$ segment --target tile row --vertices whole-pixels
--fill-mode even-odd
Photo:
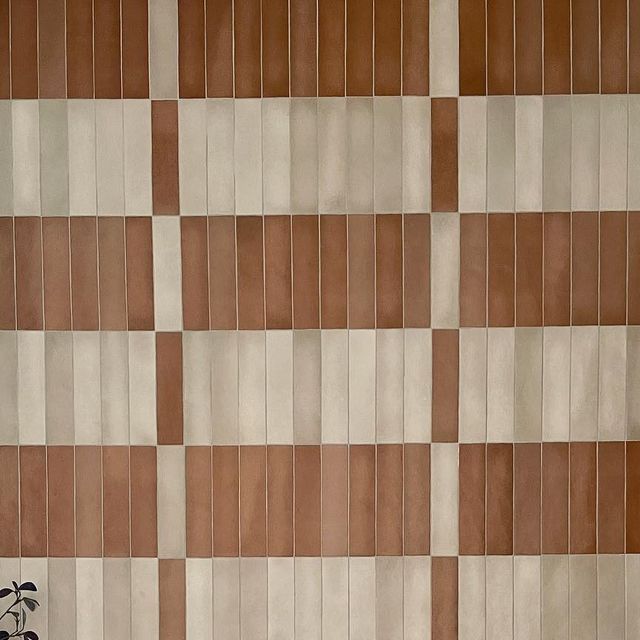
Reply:
[[[640,557],[635,555],[549,555],[545,556],[486,557],[268,558],[163,559],[131,558],[45,558],[0,559],[0,577],[4,584],[18,577],[38,583],[42,606],[29,616],[37,633],[52,640],[74,640],[78,638],[118,637],[123,640],[181,640],[205,638],[266,640],[269,636],[290,640],[354,640],[361,637],[382,640],[467,640],[491,638],[510,640],[538,640],[552,638],[631,640],[640,631],[640,617],[635,605],[640,594]]]
[[[438,442],[495,443],[571,441],[640,440],[640,399],[635,391],[640,383],[640,326],[626,327],[576,327],[437,330],[356,330],[239,332],[231,331],[170,333],[134,332],[0,332],[0,444],[223,445]]]
[[[60,218],[0,217],[0,330],[95,331],[178,331],[292,329],[357,329],[612,325],[640,325],[640,212],[573,213],[409,214],[302,215],[298,216],[82,217]]]
[[[516,555],[640,553],[640,442],[580,442],[445,444],[182,446],[161,447],[141,446],[2,446],[3,484],[0,496],[0,518],[3,530],[0,553],[4,557],[247,557]]]

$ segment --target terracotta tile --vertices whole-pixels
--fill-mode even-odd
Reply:
[[[349,328],[354,329],[375,327],[375,250],[374,219],[373,215],[350,215],[347,219],[348,254]]]
[[[460,0],[459,5],[459,45],[460,95],[486,95],[486,8],[484,0]]]
[[[430,544],[430,450],[428,444],[406,443],[404,448],[404,555],[428,555]]]
[[[295,526],[294,530],[295,544],[295,556],[315,556],[321,555],[321,468],[320,447],[316,445],[299,445],[294,447],[295,481]]]
[[[544,295],[544,324],[549,326],[569,325],[571,313],[570,307],[571,285],[571,214],[565,213],[545,213],[543,222],[544,230],[544,281],[543,285]]]
[[[513,551],[513,445],[501,443],[492,443],[487,445],[487,472],[486,539],[486,550],[488,555],[511,555]]]
[[[100,324],[100,330],[114,330],[121,331],[127,329],[127,319],[125,281],[125,254],[124,219],[120,217],[100,217],[98,221],[99,292]]]
[[[318,0],[318,94],[322,96],[338,96],[345,95],[345,10],[346,0]]]
[[[237,253],[238,329],[265,329],[264,306],[263,257],[263,218],[255,216],[238,217],[236,221],[237,247]]]
[[[290,24],[289,43],[290,71],[290,89],[291,96],[317,96],[317,32],[316,3],[312,0],[300,0],[289,5],[289,20]],[[318,4],[318,12],[322,10],[323,3]],[[340,19],[340,15],[330,17]],[[344,13],[342,13],[342,21],[344,24]],[[341,6],[344,12],[344,1]]]
[[[130,451],[130,486],[131,514],[131,557],[157,557],[157,462],[156,447],[150,446],[131,446]],[[210,528],[210,518],[208,522]]]
[[[182,0],[178,5],[178,62],[179,96],[183,98],[200,98],[205,97],[205,6],[203,0]]]
[[[486,326],[487,304],[486,292],[487,264],[487,216],[483,214],[466,214],[460,217],[460,288],[459,292],[460,306],[460,325],[466,327],[479,327]]]
[[[14,219],[15,230],[16,290],[17,328],[27,330],[43,330],[42,287],[42,258],[41,235],[41,219],[34,217],[27,217]]]
[[[157,430],[158,444],[183,444],[183,434],[182,351],[182,338],[181,333],[160,332],[156,334],[156,376]]]
[[[154,330],[153,259],[151,218],[139,218],[129,218],[125,219],[126,241],[127,287],[127,300],[128,326],[129,330]]]
[[[640,31],[634,28],[629,28],[628,54],[629,64],[629,93],[640,93]],[[635,25],[639,23],[640,19],[640,0],[629,0],[628,7],[628,21],[629,25]]]
[[[402,88],[403,95],[429,95],[429,6],[427,0],[404,0],[402,4],[403,18],[402,41],[402,63],[403,67]]]
[[[629,212],[628,217],[628,269],[627,273],[628,281],[627,285],[628,297],[628,324],[635,325],[640,324],[640,212]]]
[[[21,544],[20,555],[24,557],[46,557],[48,545],[47,529],[46,448],[42,446],[21,446],[20,451],[20,519]]]
[[[100,446],[80,446],[75,448],[75,457],[76,553],[77,557],[102,557],[102,452]]]
[[[572,213],[571,218],[572,227],[571,231],[572,245],[572,322],[576,325],[598,325],[598,215],[594,213]]]
[[[209,219],[209,285],[210,323],[211,329],[236,329],[237,325],[236,310],[236,264],[235,241],[235,222],[233,217],[223,216],[219,217],[215,216]]]
[[[11,65],[12,99],[32,99],[38,97],[38,49],[37,32],[38,4],[37,0],[25,0],[18,2],[12,2],[10,14],[11,20],[10,30],[11,36]]]
[[[600,5],[600,48],[601,80],[601,92],[606,94],[613,93],[627,93],[627,3],[623,0],[601,0]]]
[[[566,554],[568,550],[568,444],[557,442],[551,443],[547,442],[542,444],[542,535],[541,550],[543,554]]]
[[[428,214],[409,214],[404,216],[404,312],[404,327],[425,328],[430,326],[430,218]]]
[[[636,553],[640,552],[640,442],[626,442],[626,449],[626,553]],[[621,498],[618,495],[616,502]]]
[[[158,568],[159,602],[159,640],[186,640],[186,594],[185,559],[160,559]]]
[[[350,466],[349,470],[350,486],[349,517],[349,555],[362,556],[370,556],[375,554],[375,482],[376,472],[375,449],[374,445],[351,445],[349,450],[350,456]]]
[[[39,61],[39,98],[66,98],[65,57],[65,0],[38,0],[38,29],[39,41],[38,45]]]
[[[0,5],[0,99],[4,100],[9,99],[11,94],[10,77],[10,69],[11,65],[10,56],[10,28],[9,3],[5,2]]]
[[[67,218],[43,218],[42,222],[43,262],[43,278],[45,329],[50,330],[71,330],[70,269],[69,230],[69,222]],[[10,264],[11,272],[14,264]]]
[[[403,444],[384,444],[377,447],[376,518],[376,556],[403,556]]]
[[[212,557],[213,553],[212,548],[212,450],[210,446],[187,446],[185,453],[186,477],[186,552],[188,557]]]
[[[459,357],[458,330],[432,330],[432,442],[458,442],[458,387]]]
[[[14,225],[14,219],[9,217],[0,217],[0,224],[0,330],[16,330],[16,312],[15,287],[14,280],[15,274]]]
[[[214,556],[222,557],[224,556],[237,557],[239,552],[239,471],[238,446],[218,446],[213,448],[212,471],[213,513],[213,550]]]
[[[94,94],[93,69],[93,0],[66,0],[66,50],[67,72],[67,98],[92,98]]]
[[[625,487],[625,444],[621,442],[599,442],[598,447],[598,469],[597,473],[598,483],[598,535],[598,553],[624,553],[625,517],[625,503],[624,499]]]
[[[626,297],[627,285],[626,278],[627,258],[626,254],[627,242],[627,212],[602,212],[600,216],[600,324],[607,325],[615,325],[626,324]]]
[[[178,151],[178,113],[177,100],[155,100],[151,102],[152,124],[152,183],[153,215],[177,215],[179,210]]]
[[[368,96],[373,95],[373,0],[346,0],[346,94],[350,96]]]
[[[209,326],[209,292],[208,269],[208,238],[207,217],[181,217],[181,227],[182,279],[183,325],[185,330],[207,330]]]
[[[376,327],[381,328],[401,328],[403,324],[403,243],[402,216],[396,214],[376,215]]]
[[[234,96],[233,77],[233,31],[232,27],[233,13],[233,0],[206,0],[206,59],[207,81],[207,96],[211,98],[216,97],[230,97]]]
[[[102,448],[103,462],[103,552],[105,557],[130,557],[130,536],[129,515],[130,511],[129,492],[129,448],[124,446],[106,446]]]
[[[319,305],[320,301],[319,282],[319,216],[292,216],[293,282],[293,326],[297,329],[308,329],[319,328]],[[346,276],[343,280],[346,287]],[[345,259],[343,252],[343,264]],[[336,265],[328,265],[332,267]]]
[[[538,95],[542,93],[542,0],[515,0],[515,72],[516,94],[521,95]]]
[[[48,493],[47,497],[48,513],[48,557],[75,557],[76,553],[75,546],[74,489],[74,446],[49,446],[47,450],[47,481]]]
[[[596,533],[597,449],[596,443],[584,442],[571,442],[570,447],[570,521],[569,525],[570,537],[570,553],[596,553]]]
[[[269,556],[281,556],[288,557],[293,555],[293,447],[286,445],[273,445],[267,447],[267,548]]]
[[[528,214],[524,213],[516,216],[516,326],[542,326],[542,283],[543,229],[542,216],[537,213]]]
[[[74,330],[98,330],[98,287],[97,264],[97,227],[96,218],[84,217],[70,218],[71,266],[72,319]]]
[[[401,29],[402,25],[401,6],[401,0],[375,0],[374,29],[375,95],[386,95],[395,96],[401,94]]]
[[[148,41],[148,3],[144,0],[121,0],[122,40],[122,86],[124,98],[147,98],[149,94],[149,64]]]
[[[255,445],[240,447],[240,480],[239,484],[240,496],[240,552],[242,556],[266,556],[266,446]]]
[[[290,329],[292,325],[292,277],[291,216],[269,216],[264,218],[265,285],[266,311],[266,329]]]
[[[496,327],[514,326],[514,214],[490,214],[488,221],[488,320],[489,326]]]
[[[520,555],[540,555],[541,537],[541,445],[537,443],[516,443],[514,449],[514,553]]]
[[[321,216],[320,220],[321,302],[321,325],[323,329],[344,328],[348,326],[347,321],[347,220],[346,216]],[[360,227],[356,221],[356,227]]]
[[[486,481],[485,444],[461,444],[459,449],[459,555],[484,555],[486,550],[485,543],[485,487]]]
[[[348,533],[349,511],[348,505],[349,493],[349,473],[348,469],[349,461],[349,450],[347,445],[324,445],[322,449],[322,556],[348,556]]]
[[[0,466],[3,470],[3,481],[0,485],[0,527],[4,534],[0,538],[0,557],[19,557],[19,505],[18,446],[0,446]]]
[[[570,0],[544,0],[543,5],[544,27],[544,94],[566,94],[571,92],[570,9]]]
[[[235,96],[239,98],[261,97],[261,73],[260,62],[261,56],[260,43],[261,39],[260,32],[261,6],[259,0],[235,0],[233,5],[235,79]]]
[[[457,100],[452,98],[434,98],[431,102],[431,177],[432,211],[439,212],[455,212],[458,208],[458,118]]]
[[[572,69],[573,93],[599,93],[599,32],[598,28],[599,22],[599,2],[595,0],[572,0],[571,5],[572,27]]]
[[[432,557],[431,562],[431,639],[436,640],[457,640],[458,636],[458,562],[457,557]]]
[[[287,0],[262,0],[262,73],[263,93],[264,97],[289,97],[289,9]]]
[[[514,93],[514,12],[513,3],[505,0],[499,0],[487,3],[487,89],[489,95],[510,95]]]
[[[95,98],[121,98],[121,65],[120,52],[121,48],[120,35],[120,2],[116,0],[102,0],[98,3],[94,3],[94,29],[93,38],[94,60]]]

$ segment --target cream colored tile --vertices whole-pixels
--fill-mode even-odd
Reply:
[[[373,99],[368,97],[352,98],[347,101],[347,213],[372,213],[373,207]]]
[[[541,629],[540,625],[541,619],[540,613],[541,593],[541,558],[537,556],[514,556],[514,640],[539,640],[541,636]]]
[[[318,209],[320,213],[344,213],[346,209],[347,177],[347,100],[343,98],[330,98],[318,98]]]
[[[20,444],[45,444],[45,359],[44,332],[18,331],[17,336],[18,370],[18,406],[19,440]]]
[[[186,558],[186,640],[194,640],[213,637],[213,603],[214,599],[213,588],[213,570],[212,559],[204,558]]]
[[[483,328],[464,328],[459,330],[459,442],[485,442],[487,433],[487,331]]]
[[[640,389],[640,327],[630,325],[627,329],[627,363],[626,386],[629,390]],[[630,391],[626,396],[627,405],[626,410],[626,414],[627,430],[626,437],[630,439],[640,439],[640,395]]]
[[[459,576],[458,587],[458,640],[485,640],[486,610],[485,583],[486,579],[485,560],[484,556],[459,556],[458,561]]]
[[[487,99],[487,204],[488,210],[494,212],[513,211],[515,204],[515,99],[510,96],[492,96]]]
[[[547,555],[542,557],[542,640],[563,640],[568,638],[569,626],[569,579],[568,556],[558,555]]]
[[[349,335],[349,443],[369,443],[374,442],[375,434],[375,348],[376,341],[375,330],[350,330]]]
[[[290,106],[291,164],[291,211],[297,213],[313,213],[318,211],[318,147],[317,100],[313,98],[292,98]]]
[[[297,444],[319,444],[321,440],[321,340],[320,330],[298,330],[293,332],[293,395],[294,439]]]
[[[211,356],[210,333],[200,331],[186,331],[182,333],[183,352],[184,440],[186,445],[210,445],[212,440],[211,389]]]
[[[430,141],[431,137],[431,125],[430,102],[428,97],[404,96],[402,100],[402,211],[408,213],[421,213],[430,211],[431,195],[431,187],[430,180],[424,177],[430,175],[431,159]]]
[[[213,637],[234,640],[239,640],[240,636],[240,558],[213,558]]]
[[[102,444],[101,419],[100,347],[100,334],[96,332],[73,332],[73,366],[75,443],[81,445]],[[155,358],[153,365],[155,371]]]
[[[385,96],[373,98],[374,108],[374,213],[385,213],[398,212],[402,210],[402,98]]]
[[[45,413],[48,444],[74,444],[74,413],[72,332],[46,332],[45,337]]]
[[[598,638],[605,638],[609,640],[624,640],[625,636],[625,557],[621,555],[599,555],[597,559],[597,567],[598,603],[597,616]]]
[[[105,558],[103,562],[104,626],[104,640],[129,640],[131,636],[131,571],[129,558]],[[79,606],[83,606],[83,602],[79,601]]]
[[[239,443],[244,444],[262,444],[266,442],[265,389],[265,331],[243,331],[238,333],[238,415]]]
[[[486,638],[497,638],[507,640],[513,637],[513,559],[509,556],[486,556]]]
[[[151,141],[151,104],[148,99],[123,100],[124,154],[124,186],[125,214],[130,215],[152,215],[152,188],[151,165],[152,150]]]
[[[149,91],[151,99],[174,99],[178,97],[178,16],[177,5],[171,0],[155,0],[149,6]]]
[[[158,637],[159,631],[158,569],[158,562],[156,558],[131,558],[131,640],[141,640]]]
[[[185,544],[186,532],[185,516],[186,508],[185,470],[185,450],[183,446],[163,446],[157,448],[157,517],[158,539],[158,558],[185,558],[186,542]]]
[[[234,136],[235,126],[234,101],[230,99],[207,100],[207,175],[208,214],[212,215],[221,214],[232,214],[235,210],[234,157]]]
[[[548,211],[569,211],[571,207],[571,96],[544,96],[544,132],[543,189],[543,210]]]
[[[48,590],[45,585],[48,585],[48,562],[47,558],[26,558],[22,557],[20,561],[20,579],[32,581],[37,585],[42,585],[37,595],[37,599],[40,604],[34,611],[29,613],[28,622],[28,628],[33,631],[41,638],[48,638]]]
[[[469,97],[465,96],[460,98],[458,102],[459,116],[459,139],[458,160],[459,182],[459,211],[464,212],[485,212],[487,202],[487,97]]]
[[[322,633],[322,568],[323,560],[319,558],[296,557],[294,560],[295,572],[294,612],[295,638],[303,638],[310,640],[320,640]]]
[[[458,84],[458,4],[457,0],[450,1],[444,0],[435,0],[430,3],[429,8],[429,79],[431,96],[457,96],[459,91]]]
[[[96,160],[96,134],[95,101],[83,99],[74,99],[67,102],[68,155],[69,163],[69,209],[70,215],[95,215],[97,203]],[[148,160],[150,165],[150,150]]]
[[[290,202],[291,186],[290,181],[291,169],[289,121],[290,117],[290,99],[276,98],[264,98],[262,102],[262,161],[263,183],[264,213],[285,214],[290,213]]]
[[[0,331],[0,406],[4,407],[0,415],[0,444],[18,444],[18,361],[17,332],[9,331]]]
[[[418,556],[404,556],[404,640],[420,640],[431,637],[431,583],[430,558]]]
[[[157,217],[153,218],[153,254],[154,278],[155,327],[157,331],[180,331],[182,327],[182,293],[181,270],[181,242],[180,221],[178,217]]]
[[[76,562],[74,558],[49,558],[47,564],[47,574],[48,578],[47,593],[48,615],[48,639],[53,640],[76,640],[76,626],[75,622],[76,614]],[[43,589],[45,585],[38,585]]]
[[[103,638],[103,562],[101,558],[76,558],[76,603],[82,603],[82,606],[76,606],[76,638]]]
[[[39,105],[40,139],[40,177],[41,189],[40,198],[42,209],[42,215],[63,216],[69,216],[69,195],[68,156],[67,105],[65,100],[40,100]]]
[[[626,640],[630,640],[640,636],[640,611],[637,606],[638,598],[640,595],[640,555],[633,554],[625,556],[626,564]]]
[[[294,594],[295,590],[294,573],[294,558],[268,558],[268,639],[273,640],[294,640]]]
[[[376,568],[376,638],[388,640],[404,640],[403,628],[403,558],[399,556],[383,556],[375,558]]]
[[[347,443],[349,438],[349,334],[348,330],[321,330],[321,388],[322,397],[321,401],[322,443]]]
[[[431,449],[431,556],[446,556],[457,555],[458,551],[458,444],[452,444],[432,443]]]
[[[597,578],[596,557],[588,555],[573,555],[569,557],[570,586],[569,599],[570,621],[570,640],[595,640],[597,636]]]
[[[460,253],[459,220],[459,215],[449,213],[439,214],[433,213],[431,217],[431,322],[432,328],[458,328],[459,322],[459,257]]]
[[[542,370],[543,348],[543,328],[532,328],[528,327],[515,329],[515,441],[540,441],[542,434]]]
[[[178,141],[179,157],[179,183],[180,211],[181,215],[201,215],[207,213],[207,110],[206,101],[201,99],[183,99],[178,101],[178,125],[179,137]]]
[[[124,151],[123,128],[123,108],[121,100],[95,100],[96,154],[96,169],[97,211],[98,215],[121,215],[125,212],[124,193]]]
[[[628,142],[628,108],[626,95],[600,95],[600,211],[623,210],[627,209],[627,164]]]
[[[322,640],[347,640],[349,636],[349,558],[322,558]]]
[[[234,100],[234,150],[233,154],[235,191],[235,213],[240,214],[262,214],[263,206],[262,196],[263,188],[262,161],[262,132],[261,103],[260,99]]]
[[[266,401],[267,423],[267,442],[274,444],[292,444],[294,432],[293,411],[294,393],[293,370],[293,331],[266,331]]]
[[[399,329],[376,330],[376,441],[381,443],[403,442],[403,399],[404,377],[404,331]]]
[[[12,130],[12,103],[8,100],[3,100],[0,104],[0,210],[7,215],[13,215],[13,153]]]
[[[543,333],[543,415],[542,426],[543,440],[548,441],[554,440],[565,441],[569,439],[571,351],[571,331],[569,327],[545,327]]]
[[[629,210],[636,210],[640,209],[640,96],[636,95],[628,95],[628,126],[629,130],[628,139],[628,156],[627,160],[628,166],[628,201],[627,206]]]
[[[14,215],[40,215],[41,211],[40,202],[40,153],[39,128],[39,109],[37,100],[15,100],[11,102],[13,153],[13,199]]]
[[[376,637],[376,558],[368,557],[354,557],[349,559],[349,627],[350,631],[349,636],[350,640],[365,640]]]
[[[265,640],[267,636],[267,558],[241,558],[240,563],[240,640]]]
[[[600,144],[600,112],[599,95],[572,96],[572,155],[571,160],[572,182],[571,192],[572,204],[572,210],[585,211],[598,211],[599,195],[599,166]]]
[[[109,332],[100,332],[101,350],[100,384],[101,404],[102,439],[105,444],[121,445],[129,444],[129,408],[128,385],[128,338],[126,332]]]
[[[539,96],[517,96],[515,104],[515,138],[516,168],[515,172],[516,184],[516,211],[542,211],[543,169],[543,98]]]
[[[128,332],[128,341],[129,369],[128,373],[129,383],[129,421],[130,443],[137,445],[155,445],[157,441],[156,414],[155,332]]]
[[[238,420],[238,338],[241,333],[234,331],[213,331],[211,335],[211,385],[213,440],[213,444],[235,444],[239,443]]]
[[[431,329],[404,329],[404,398],[403,402],[404,442],[429,442],[431,438],[431,383],[432,379],[431,354]]]
[[[571,440],[577,441],[596,440],[598,427],[598,354],[599,350],[598,327],[571,327],[571,386],[570,390],[571,402]]]
[[[489,328],[488,332],[487,353],[487,442],[512,442],[514,437],[514,423],[515,347],[515,330],[511,328]]]
[[[626,357],[627,353],[626,338],[626,328],[622,326],[614,327],[606,327],[602,326],[599,330],[599,382],[598,405],[598,440],[620,440],[625,438],[626,431],[625,426],[626,419],[625,410],[626,384]]]

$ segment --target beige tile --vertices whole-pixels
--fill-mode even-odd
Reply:
[[[386,213],[402,211],[402,101],[400,97],[385,96],[373,98],[374,118],[374,213]]]
[[[322,587],[323,583],[322,572],[322,565],[328,561],[320,558],[296,557],[294,561],[295,580],[294,603],[294,616],[295,638],[303,638],[311,640],[320,640],[322,633]]]
[[[376,336],[374,330],[350,330],[349,335],[349,443],[370,443],[374,441],[375,435],[375,352]]]
[[[600,144],[600,109],[599,96],[576,96],[572,96],[572,121],[571,194],[572,210],[585,211],[594,211],[598,209],[599,199],[599,166]]]
[[[516,211],[542,211],[543,163],[543,98],[539,96],[517,96],[515,110],[515,140],[516,166],[515,173],[516,187]]]
[[[231,640],[240,640],[240,560],[236,558],[213,558],[213,637],[229,638]]]
[[[431,156],[430,144],[431,138],[431,125],[430,102],[429,98],[414,96],[403,96],[402,101],[402,211],[406,213],[421,213],[429,211],[431,199],[431,184],[429,179],[424,178],[430,174]]]
[[[542,431],[542,380],[543,330],[539,328],[516,328],[515,333],[515,441],[537,441],[541,439]]]
[[[381,443],[388,442],[403,442],[403,411],[404,339],[403,330],[399,329],[376,330],[376,441]]]
[[[373,133],[373,98],[353,98],[347,101],[347,213],[370,213],[373,209],[373,160],[374,156]]]
[[[290,212],[290,202],[291,188],[290,177],[291,173],[290,138],[290,100],[281,98],[262,99],[262,163],[263,181],[264,213],[285,214]]]
[[[207,108],[205,100],[195,99],[185,99],[178,102],[178,119],[179,181],[180,209],[181,215],[201,215],[207,212]]]
[[[628,137],[628,108],[626,95],[601,95],[600,101],[600,210],[606,211],[617,210],[625,210],[627,206],[627,169]]]
[[[293,396],[294,392],[293,371],[293,331],[277,331],[266,331],[266,397],[267,429],[267,442],[275,444],[293,444],[294,429],[293,424]]]
[[[18,370],[18,406],[19,438],[20,444],[45,444],[45,359],[44,332],[36,332],[18,331],[17,336]]]
[[[487,204],[487,97],[460,97],[458,104],[459,112],[459,142],[458,159],[459,181],[459,208],[461,212],[485,212]]]
[[[208,211],[210,215],[235,213],[234,159],[234,100],[215,99],[207,101],[207,185]]]
[[[487,331],[483,328],[468,328],[460,330],[459,365],[460,369],[459,378],[460,387],[459,392],[459,442],[486,442],[487,394]]]
[[[539,640],[541,632],[540,623],[541,579],[541,560],[539,556],[515,556],[514,561],[514,640]]]
[[[320,330],[298,330],[293,332],[293,411],[294,439],[297,444],[319,444],[321,440],[321,341]]]
[[[178,64],[178,18],[177,5],[170,0],[155,0],[149,8],[149,90],[151,99],[175,99],[178,95],[178,80],[177,76]]]
[[[103,562],[104,624],[104,640],[114,640],[118,639],[127,640],[131,639],[131,571],[129,558],[105,558]],[[82,600],[78,606],[83,606]]]
[[[347,640],[349,636],[349,560],[345,558],[322,558],[322,640]]]
[[[123,128],[123,111],[122,102],[117,100],[95,100],[96,158],[96,183],[97,211],[98,215],[122,215],[125,209],[124,200],[124,151]]]
[[[430,558],[418,556],[404,556],[404,640],[419,640],[430,637],[431,631],[431,583]]]
[[[67,104],[68,154],[69,168],[68,172],[69,184],[69,209],[70,215],[96,215],[96,135],[95,104],[94,100],[69,100]],[[149,164],[151,155],[149,146],[148,159]]]
[[[235,444],[239,442],[238,421],[238,342],[239,332],[231,331],[213,331],[211,335],[211,385],[213,440],[213,444]]]
[[[199,638],[213,638],[213,604],[214,600],[213,587],[213,568],[212,559],[204,558],[186,558],[186,636],[188,640]]]
[[[185,449],[181,446],[163,446],[157,448],[157,504],[158,554],[158,558],[181,558],[185,557],[186,533],[185,515],[186,509],[185,468]]]
[[[318,152],[317,129],[317,100],[313,98],[295,98],[291,100],[290,111],[291,159],[291,211],[297,213],[313,213],[318,211]]]
[[[547,555],[542,557],[542,640],[564,640],[568,638],[569,626],[569,578],[568,557],[560,555]]]
[[[543,122],[544,133],[543,188],[543,210],[548,211],[567,211],[571,209],[571,98],[567,96],[545,96]]]
[[[625,636],[625,557],[621,555],[600,555],[597,560],[598,592],[598,603],[597,616],[598,638],[605,638],[609,640],[624,640]]]
[[[343,98],[318,98],[318,122],[318,209],[320,213],[344,213],[346,209],[347,179],[347,100]]]
[[[513,637],[513,559],[509,556],[487,556],[486,561],[486,638],[500,638],[506,640]]]
[[[266,442],[265,391],[265,331],[243,331],[238,334],[238,420],[239,440],[240,444],[261,444]]]
[[[321,330],[321,353],[322,397],[321,402],[322,436],[322,443],[348,443],[349,437],[349,332],[345,330]]]
[[[555,440],[560,441],[566,441],[569,437],[571,350],[571,330],[567,327],[545,327],[543,334],[543,413],[542,435],[545,441]]]
[[[42,215],[69,215],[68,141],[67,122],[67,105],[65,100],[41,100],[39,104],[40,136],[40,181],[41,189],[40,198],[42,209]]]
[[[595,640],[597,636],[597,580],[596,557],[587,555],[574,555],[569,557],[570,587],[569,597],[570,617],[570,640]]]
[[[241,558],[240,563],[240,640],[266,640],[267,636],[267,558]]]
[[[131,640],[143,640],[149,637],[154,638],[158,636],[159,630],[158,569],[158,561],[154,558],[131,558]]]
[[[0,444],[18,444],[18,369],[17,332],[3,331],[0,334],[0,406],[4,407],[0,415]]]
[[[624,439],[625,435],[626,357],[627,353],[626,340],[626,327],[620,326],[616,327],[599,327],[599,383],[598,406],[598,440],[617,440]]]
[[[102,440],[105,444],[122,445],[129,444],[129,408],[128,385],[128,338],[127,333],[110,331],[100,333],[100,349],[101,353],[100,382]]]
[[[485,576],[485,556],[459,556],[458,563],[459,578],[458,583],[458,640],[485,640],[486,615]]]
[[[74,444],[74,417],[72,332],[46,332],[45,337],[45,395],[47,440],[47,444]]]
[[[492,96],[487,99],[487,209],[493,212],[513,211],[515,203],[515,98],[508,96]]]
[[[458,86],[458,1],[437,0],[429,4],[429,70],[430,96],[457,96],[459,91]]]
[[[598,354],[599,350],[598,327],[571,327],[571,334],[571,440],[596,440],[598,427]]]
[[[446,556],[457,555],[458,549],[458,444],[433,443],[431,449],[431,555],[438,556]]]
[[[459,216],[448,213],[431,214],[431,327],[436,328],[457,328],[459,323],[459,257],[460,253]]]
[[[376,636],[376,559],[369,557],[354,557],[349,560],[349,625],[350,631],[349,636],[350,640],[365,640]]]
[[[514,434],[514,392],[515,370],[515,330],[511,328],[492,328],[488,330],[487,343],[487,442],[512,442]]]
[[[295,591],[294,570],[294,558],[268,558],[268,640],[294,640],[294,595]]]
[[[14,215],[40,215],[40,165],[39,118],[38,100],[16,100],[11,103],[13,152],[13,201]]]
[[[76,640],[76,562],[74,558],[49,558],[47,563],[48,581],[47,597],[48,609],[48,639],[53,640]],[[37,585],[44,589],[46,585]],[[3,579],[2,583],[7,584]]]
[[[124,155],[124,189],[125,211],[126,215],[152,215],[151,140],[151,109],[149,100],[137,99],[123,101]]]
[[[403,402],[404,442],[429,442],[431,438],[431,388],[432,384],[431,329],[405,329],[404,334],[404,398]]]

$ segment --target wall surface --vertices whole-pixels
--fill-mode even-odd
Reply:
[[[0,0],[0,586],[21,579],[38,583],[42,605],[30,618],[42,640],[629,640],[640,638],[640,176],[640,0],[64,0]]]

